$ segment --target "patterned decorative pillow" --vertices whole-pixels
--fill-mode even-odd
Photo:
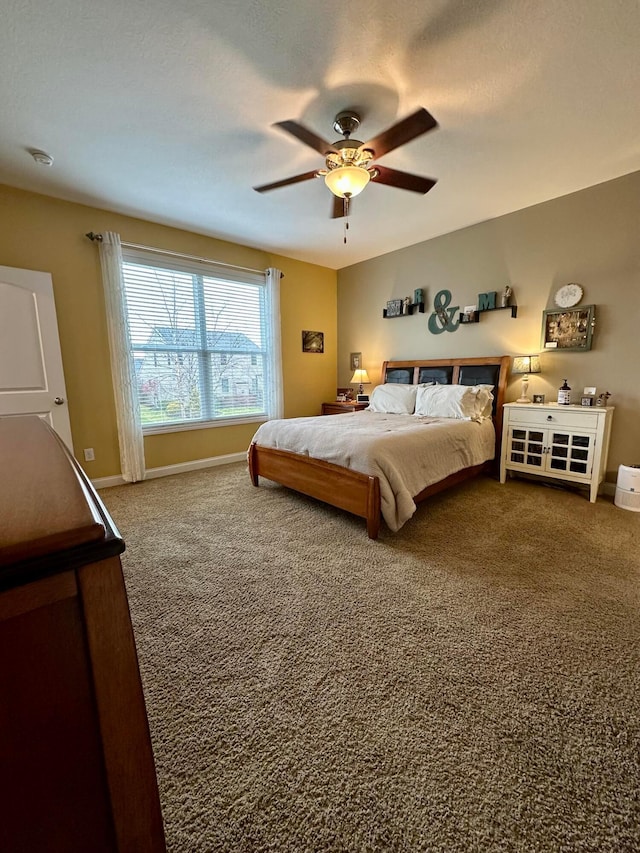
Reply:
[[[482,385],[472,386],[478,388],[478,399],[481,404],[484,399],[484,405],[481,414],[482,418],[491,418],[493,414],[493,405],[494,397],[493,393],[494,385],[483,384]]]

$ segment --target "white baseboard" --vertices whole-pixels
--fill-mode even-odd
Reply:
[[[146,471],[146,480],[196,470],[243,461],[247,458],[246,451],[218,456],[200,459],[187,462],[153,468]],[[92,483],[96,489],[106,488],[124,484],[125,482],[119,474],[107,477],[92,479]],[[602,493],[611,496],[615,495],[616,484],[612,482],[603,482],[600,488]]]
[[[222,465],[229,464],[247,460],[246,451],[236,453],[194,460],[187,462],[147,469],[145,479],[152,479]],[[107,477],[92,479],[92,483],[96,489],[106,488],[124,484],[125,482],[119,474]]]

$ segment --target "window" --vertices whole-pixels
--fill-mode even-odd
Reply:
[[[138,396],[143,430],[152,431],[210,425],[217,422],[264,420],[267,416],[267,401],[270,370],[268,299],[264,275],[211,265],[203,262],[161,257],[137,250],[123,250],[123,272],[128,315],[130,344],[136,372]]]

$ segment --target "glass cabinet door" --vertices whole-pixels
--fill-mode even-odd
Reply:
[[[538,429],[524,428],[511,428],[510,433],[509,458],[510,462],[518,464],[540,468],[543,468],[544,436],[544,431]]]
[[[594,436],[587,434],[578,434],[549,431],[549,446],[548,469],[580,476],[589,476],[591,468],[591,459],[593,448]]]

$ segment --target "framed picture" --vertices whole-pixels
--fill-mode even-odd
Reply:
[[[595,397],[591,395],[583,395],[581,398],[581,405],[583,406],[590,407],[594,406]]]
[[[404,304],[402,299],[395,299],[387,302],[386,313],[386,317],[393,317],[402,316]]]
[[[350,369],[352,372],[362,367],[362,357],[361,353],[356,352],[352,352],[350,355]]]
[[[302,351],[312,353],[324,353],[324,333],[316,331],[302,331]]]
[[[595,325],[595,305],[588,305],[572,309],[564,310],[548,310],[543,312],[542,337],[542,349],[556,349],[566,351],[585,351],[591,349],[593,329]]]
[[[536,404],[544,404],[545,402],[545,395],[543,394],[534,394],[533,397],[533,403]]]

